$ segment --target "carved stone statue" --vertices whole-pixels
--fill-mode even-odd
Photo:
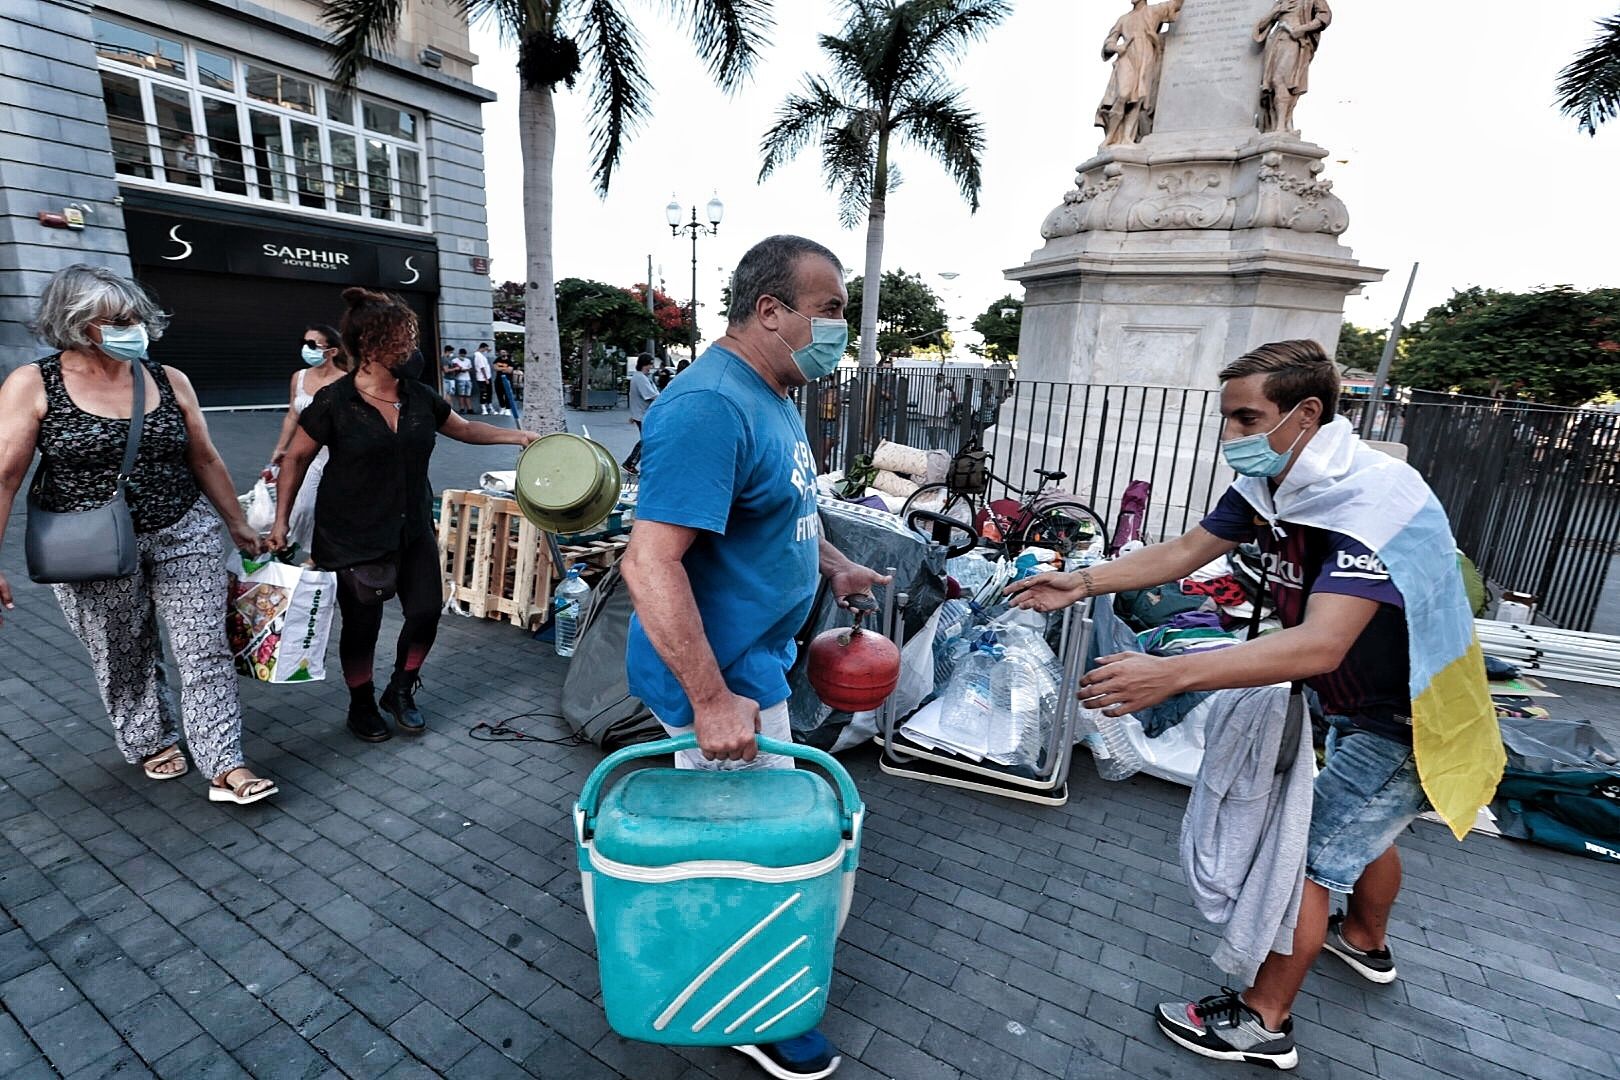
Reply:
[[[1104,99],[1096,112],[1095,125],[1104,129],[1104,146],[1134,143],[1151,131],[1164,54],[1164,33],[1179,17],[1184,0],[1169,0],[1149,5],[1145,0],[1132,0],[1132,9],[1118,19],[1108,33],[1102,47],[1102,59],[1115,61]]]
[[[1326,0],[1274,0],[1272,10],[1254,27],[1253,40],[1264,47],[1259,108],[1259,130],[1264,133],[1294,131],[1294,112],[1298,99],[1307,92],[1309,67],[1317,50],[1322,30],[1331,23],[1332,13]]]

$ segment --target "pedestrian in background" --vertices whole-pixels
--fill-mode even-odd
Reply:
[[[296,430],[298,416],[311,402],[318,391],[343,376],[349,370],[350,362],[342,349],[338,331],[325,324],[310,324],[304,332],[300,355],[303,365],[292,377],[290,403],[282,425],[276,448],[269,459],[272,469],[278,469]],[[324,450],[311,464],[291,515],[289,539],[307,558],[312,543],[315,497],[328,456]]]
[[[497,404],[501,415],[512,415],[520,418],[521,413],[517,403],[513,386],[513,377],[516,370],[510,361],[510,353],[506,350],[500,350],[494,365],[494,378]]]
[[[472,377],[475,384],[480,415],[490,415],[493,411],[493,371],[488,355],[489,343],[480,342],[472,358]]]
[[[464,414],[470,414],[472,410],[472,371],[473,363],[465,348],[459,348],[455,357],[455,390],[456,408]]]
[[[342,619],[339,654],[350,697],[347,726],[359,740],[379,743],[392,735],[379,709],[373,681],[374,654],[386,601],[397,593],[404,616],[392,677],[380,701],[403,734],[421,734],[426,722],[413,696],[421,684],[420,670],[435,639],[443,602],[440,564],[432,517],[428,467],[438,432],[464,443],[528,445],[535,434],[465,420],[408,372],[418,332],[416,315],[399,297],[352,287],[343,292],[342,343],[356,365],[351,372],[319,392],[302,414],[278,480],[277,519],[269,541],[278,548],[287,542],[290,507],[295,504],[309,464],[324,447],[331,452],[316,502],[313,551],[317,567],[338,571],[338,604]]]
[[[629,422],[637,428],[638,438],[634,447],[623,463],[625,471],[633,475],[637,474],[642,448],[640,432],[647,411],[661,391],[653,382],[650,374],[654,360],[650,354],[642,353],[638,358],[635,371],[630,378],[629,401]]]
[[[453,405],[455,390],[455,351],[452,345],[444,345],[440,361],[440,374],[443,384],[443,393],[446,401]]]
[[[184,373],[148,360],[148,343],[161,337],[169,319],[139,284],[103,268],[78,263],[54,274],[42,292],[32,330],[58,352],[15,370],[0,387],[0,537],[16,494],[37,448],[42,458],[29,496],[43,512],[70,513],[104,507],[115,495],[130,428],[135,377],[143,379],[145,400],[138,456],[123,488],[135,529],[138,563],[133,576],[52,586],[67,622],[86,649],[122,755],[154,781],[175,780],[189,770],[178,744],[179,723],[192,757],[211,780],[208,799],[246,805],[276,794],[275,782],[258,776],[243,763],[237,679],[225,633],[228,584],[222,558],[221,519],[235,547],[257,555],[264,545],[243,517],[230,476],[212,443],[193,389]],[[178,718],[163,678],[159,617],[167,628],[173,661],[180,674]],[[0,604],[12,608],[10,588],[0,574]]]

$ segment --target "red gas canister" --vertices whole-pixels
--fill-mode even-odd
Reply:
[[[892,641],[877,632],[861,629],[861,619],[876,606],[868,597],[861,597],[867,605],[855,607],[853,627],[829,629],[816,636],[809,646],[808,677],[822,702],[833,709],[852,713],[873,710],[879,707],[895,689],[900,675],[900,651]]]

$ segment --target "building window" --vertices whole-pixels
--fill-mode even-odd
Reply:
[[[317,80],[94,16],[94,27],[116,170],[123,177],[230,198],[274,202],[312,212],[359,216],[416,228],[429,227],[427,194],[420,142],[420,113],[321,84]]]
[[[245,79],[248,96],[262,102],[311,115],[315,114],[314,92],[312,84],[308,81],[255,65],[248,64]]]

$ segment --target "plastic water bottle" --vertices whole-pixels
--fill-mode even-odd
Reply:
[[[1056,694],[1046,692],[1045,680],[1039,666],[1028,657],[1010,653],[992,672],[993,718],[1004,728],[992,742],[993,755],[1000,763],[1034,769],[1038,766],[1050,732],[1050,717]]]
[[[990,650],[990,646],[981,647],[977,645],[958,662],[940,720],[940,731],[952,744],[977,756],[983,756],[989,748],[989,726],[993,708],[993,671],[999,660]]]
[[[1103,780],[1118,781],[1126,779],[1140,771],[1145,763],[1129,738],[1120,719],[1109,716],[1100,710],[1084,709],[1081,722],[1090,728],[1084,740],[1092,754],[1099,775]]]
[[[571,657],[575,651],[580,627],[584,620],[591,591],[590,587],[581,579],[581,568],[576,565],[570,567],[564,580],[556,591],[554,602],[554,642],[556,654],[563,657]]]

